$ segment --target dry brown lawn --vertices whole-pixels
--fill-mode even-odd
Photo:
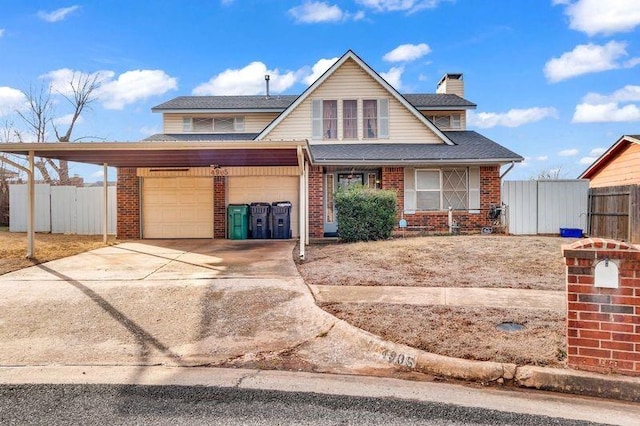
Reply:
[[[517,288],[562,291],[565,287],[565,268],[560,247],[576,240],[556,237],[528,237],[472,235],[468,236],[435,236],[349,244],[313,245],[307,249],[307,260],[298,263],[299,270],[307,284],[326,285],[348,285]],[[564,324],[564,314],[547,310],[501,309],[480,307],[425,306],[370,303],[336,303],[321,305],[323,309],[356,326],[392,341],[442,355],[471,359],[557,367],[563,366],[566,355]],[[504,332],[495,327],[502,322],[515,322],[525,326],[522,331]]]
[[[26,259],[27,240],[26,233],[10,233],[4,227],[0,230],[0,275],[13,271],[45,262],[76,254],[105,246],[102,235],[91,235],[93,236],[36,233],[34,245],[35,249],[35,259]],[[115,238],[110,236],[108,245],[115,244]]]
[[[307,283],[318,285],[378,285],[444,287],[480,287],[552,290],[563,290],[565,281],[561,246],[576,240],[556,237],[525,237],[472,235],[468,236],[441,236],[398,239],[385,241],[345,244],[312,245],[307,249],[306,260],[298,265],[300,272]]]

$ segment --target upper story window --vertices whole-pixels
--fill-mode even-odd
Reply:
[[[343,120],[343,139],[358,139],[357,122],[357,100],[342,100]]]
[[[363,100],[363,139],[371,139],[386,138],[388,137],[389,115],[389,108],[388,99],[376,99],[372,100]]]
[[[183,117],[183,132],[206,133],[231,133],[244,131],[244,117],[240,116],[241,117],[225,117],[221,118],[201,117]]]
[[[364,139],[388,138],[389,128],[389,99],[369,99],[360,101],[355,99],[337,100],[329,100],[313,99],[312,104],[312,138],[325,140],[348,139],[359,139],[359,134]],[[359,112],[362,108],[362,120],[359,124]]]
[[[461,129],[461,114],[452,114],[450,115],[443,115],[427,116],[439,129]]]

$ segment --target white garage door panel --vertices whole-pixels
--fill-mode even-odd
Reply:
[[[169,178],[145,178],[143,184],[143,238],[213,238],[213,178],[181,177],[171,177]]]
[[[228,177],[228,196],[230,204],[249,204],[253,202],[262,202],[289,201],[292,203],[291,223],[293,238],[299,237],[299,210],[298,206],[299,200],[299,177],[293,176],[264,176],[246,177]]]

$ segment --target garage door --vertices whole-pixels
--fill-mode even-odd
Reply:
[[[299,177],[293,176],[244,176],[242,177],[228,177],[228,195],[229,203],[234,204],[249,204],[252,202],[262,202],[289,201],[293,204],[292,209],[291,221],[293,238],[299,235],[299,211],[298,207],[299,199],[298,195],[299,189]]]
[[[144,178],[143,183],[142,215],[143,219],[143,238],[213,238],[213,179],[209,177],[169,177],[167,178]]]

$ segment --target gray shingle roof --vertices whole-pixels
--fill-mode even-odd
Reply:
[[[410,103],[418,109],[444,107],[475,108],[477,105],[454,94],[403,94],[402,96]]]
[[[389,163],[396,161],[400,163],[412,162],[416,163],[470,161],[523,161],[522,157],[474,131],[449,131],[444,133],[457,145],[433,144],[421,144],[417,143],[405,144],[392,143],[386,144],[346,144],[310,145],[311,156],[314,162],[323,164],[342,163],[351,161],[355,164],[366,162],[371,163],[378,161]]]
[[[216,134],[155,134],[142,140],[145,141],[156,141],[169,142],[173,141],[180,142],[187,142],[191,141],[195,142],[202,141],[217,141],[222,140],[226,141],[231,140],[253,140],[259,134],[255,133],[238,133]]]
[[[283,110],[293,103],[298,96],[296,95],[279,95],[270,97],[262,96],[180,96],[152,108],[152,111],[158,111],[178,109],[182,109],[195,110],[200,109],[204,110],[223,109],[237,109],[241,110],[248,109],[274,109]]]
[[[152,111],[157,112],[168,110],[238,110],[255,109],[278,110],[282,111],[292,104],[298,97],[298,95],[279,95],[270,97],[262,96],[180,96],[152,108]],[[419,109],[432,109],[440,107],[451,108],[455,107],[466,108],[475,108],[476,105],[456,95],[450,94],[404,94],[406,100]]]

